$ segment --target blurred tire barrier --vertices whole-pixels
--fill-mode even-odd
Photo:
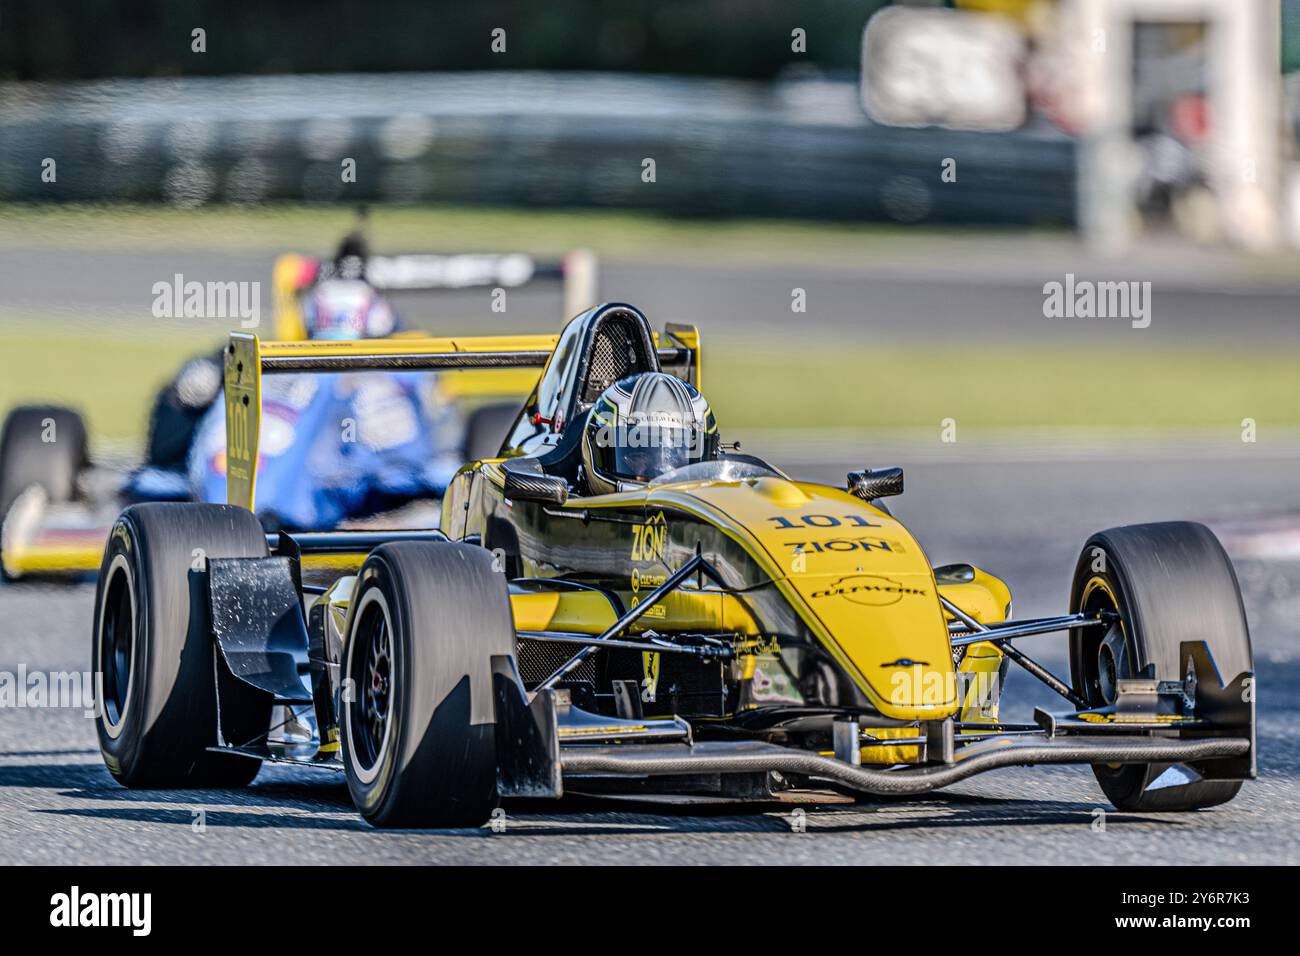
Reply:
[[[0,201],[222,203],[366,201],[640,209],[687,216],[760,216],[940,223],[1072,224],[1075,199],[1074,143],[1055,132],[980,133],[875,126],[859,111],[855,84],[819,80],[776,83],[614,75],[491,73],[137,80],[90,84],[0,84]],[[654,182],[643,181],[643,160],[654,159]],[[954,160],[955,182],[943,179],[945,160]],[[346,159],[355,161],[355,182],[344,175]],[[57,163],[50,182],[47,158]]]

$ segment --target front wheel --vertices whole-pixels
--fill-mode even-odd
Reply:
[[[20,406],[9,412],[0,431],[0,518],[22,491],[33,485],[41,485],[51,503],[67,502],[76,495],[78,474],[88,465],[87,432],[81,416],[73,410],[58,406]]]
[[[484,549],[459,543],[400,542],[381,545],[367,559],[358,576],[343,659],[342,748],[347,780],[355,805],[370,823],[379,827],[472,827],[486,823],[497,803],[494,704],[492,694],[493,657],[515,655],[514,627],[504,573],[494,570],[492,555]]]
[[[78,477],[88,465],[87,437],[84,423],[76,411],[58,406],[19,406],[9,412],[0,431],[0,527],[5,524],[12,510],[18,517],[0,536],[0,551],[25,536],[19,529],[37,524],[46,504],[56,504],[74,499],[78,493]],[[0,581],[18,576],[5,568],[4,554],[0,552]]]
[[[1187,662],[1181,660],[1181,642],[1204,640],[1225,682],[1252,668],[1252,650],[1240,592],[1232,565],[1216,537],[1204,525],[1188,522],[1168,522],[1114,528],[1093,535],[1084,546],[1073,577],[1071,611],[1117,611],[1119,620],[1108,628],[1077,628],[1070,633],[1070,670],[1074,689],[1094,708],[1116,703],[1119,679],[1138,677],[1184,681]],[[1167,764],[1094,765],[1094,773],[1105,795],[1117,809],[1128,811],[1177,811],[1201,809],[1228,802],[1239,792],[1241,781],[1200,780]]]

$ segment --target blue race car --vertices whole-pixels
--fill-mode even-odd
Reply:
[[[343,375],[302,374],[275,381],[264,398],[257,513],[270,528],[336,527],[347,520],[394,509],[417,499],[439,496],[464,458],[466,429],[460,410],[441,393],[436,375],[384,372]],[[122,494],[127,501],[166,500],[224,501],[226,492],[224,405],[220,402],[221,370],[219,354],[190,361],[159,395],[151,416],[147,463],[129,476]],[[386,337],[401,331],[401,323],[389,302],[367,281],[368,251],[359,236],[345,238],[332,264],[318,274],[302,294],[300,321],[308,339],[345,340]]]
[[[268,529],[325,528],[390,521],[390,512],[439,497],[460,463],[490,457],[499,449],[519,403],[500,400],[525,393],[532,383],[499,382],[503,388],[466,395],[437,374],[383,371],[340,374],[297,374],[269,383],[261,429],[256,511]],[[151,409],[144,461],[139,465],[91,459],[86,429],[78,412],[60,405],[34,404],[12,408],[0,430],[0,578],[91,573],[98,567],[107,530],[123,504],[146,501],[225,501],[225,432],[220,353],[190,359],[158,394]],[[280,257],[275,266],[276,338],[346,340],[403,335],[402,322],[384,294],[478,286],[517,286],[539,279],[561,279],[565,310],[581,310],[594,301],[596,265],[591,253],[576,251],[557,264],[540,264],[521,254],[480,254],[371,256],[359,234],[347,236],[331,261],[293,254]],[[63,437],[56,443],[44,439],[53,428]]]

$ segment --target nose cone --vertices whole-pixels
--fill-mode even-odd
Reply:
[[[850,664],[859,681],[884,715],[903,719],[933,719],[954,713],[958,702],[947,630],[930,571],[903,570],[901,560],[886,558],[879,562],[864,561],[841,570],[793,573],[787,578]]]
[[[846,492],[817,484],[793,482],[776,476],[690,489],[693,496],[709,500],[732,520],[743,524],[765,550],[807,622],[856,683],[885,715],[902,719],[932,719],[952,715],[959,705],[948,632],[929,562],[919,544],[899,521]]]

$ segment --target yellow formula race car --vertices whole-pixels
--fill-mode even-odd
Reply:
[[[555,798],[567,792],[763,800],[793,790],[915,796],[1007,765],[1090,764],[1108,799],[1123,810],[1190,810],[1227,802],[1256,771],[1252,652],[1235,574],[1214,535],[1196,523],[1166,523],[1107,529],[1084,544],[1066,609],[1047,619],[1007,620],[1012,598],[1005,583],[972,565],[936,566],[883,500],[904,488],[899,468],[864,468],[837,487],[791,480],[777,467],[724,444],[701,393],[699,336],[693,326],[669,326],[658,335],[635,307],[610,303],[579,314],[558,336],[270,343],[236,332],[225,350],[229,504],[142,504],[120,514],[103,555],[93,629],[93,668],[104,677],[98,735],[107,768],[127,787],[231,786],[249,783],[267,759],[344,772],[356,808],[375,826],[480,826],[504,797]],[[253,514],[261,377],[281,372],[398,369],[474,370],[506,367],[542,370],[497,456],[462,467],[443,500],[438,530],[266,533]],[[1060,695],[1063,707],[1018,724],[999,719],[998,688],[1008,666],[1020,666]],[[1070,676],[1053,676],[1020,648],[1024,637],[1068,633]],[[269,722],[274,705],[291,708],[305,733],[287,736]],[[338,569],[313,584],[302,562],[325,554]]]

